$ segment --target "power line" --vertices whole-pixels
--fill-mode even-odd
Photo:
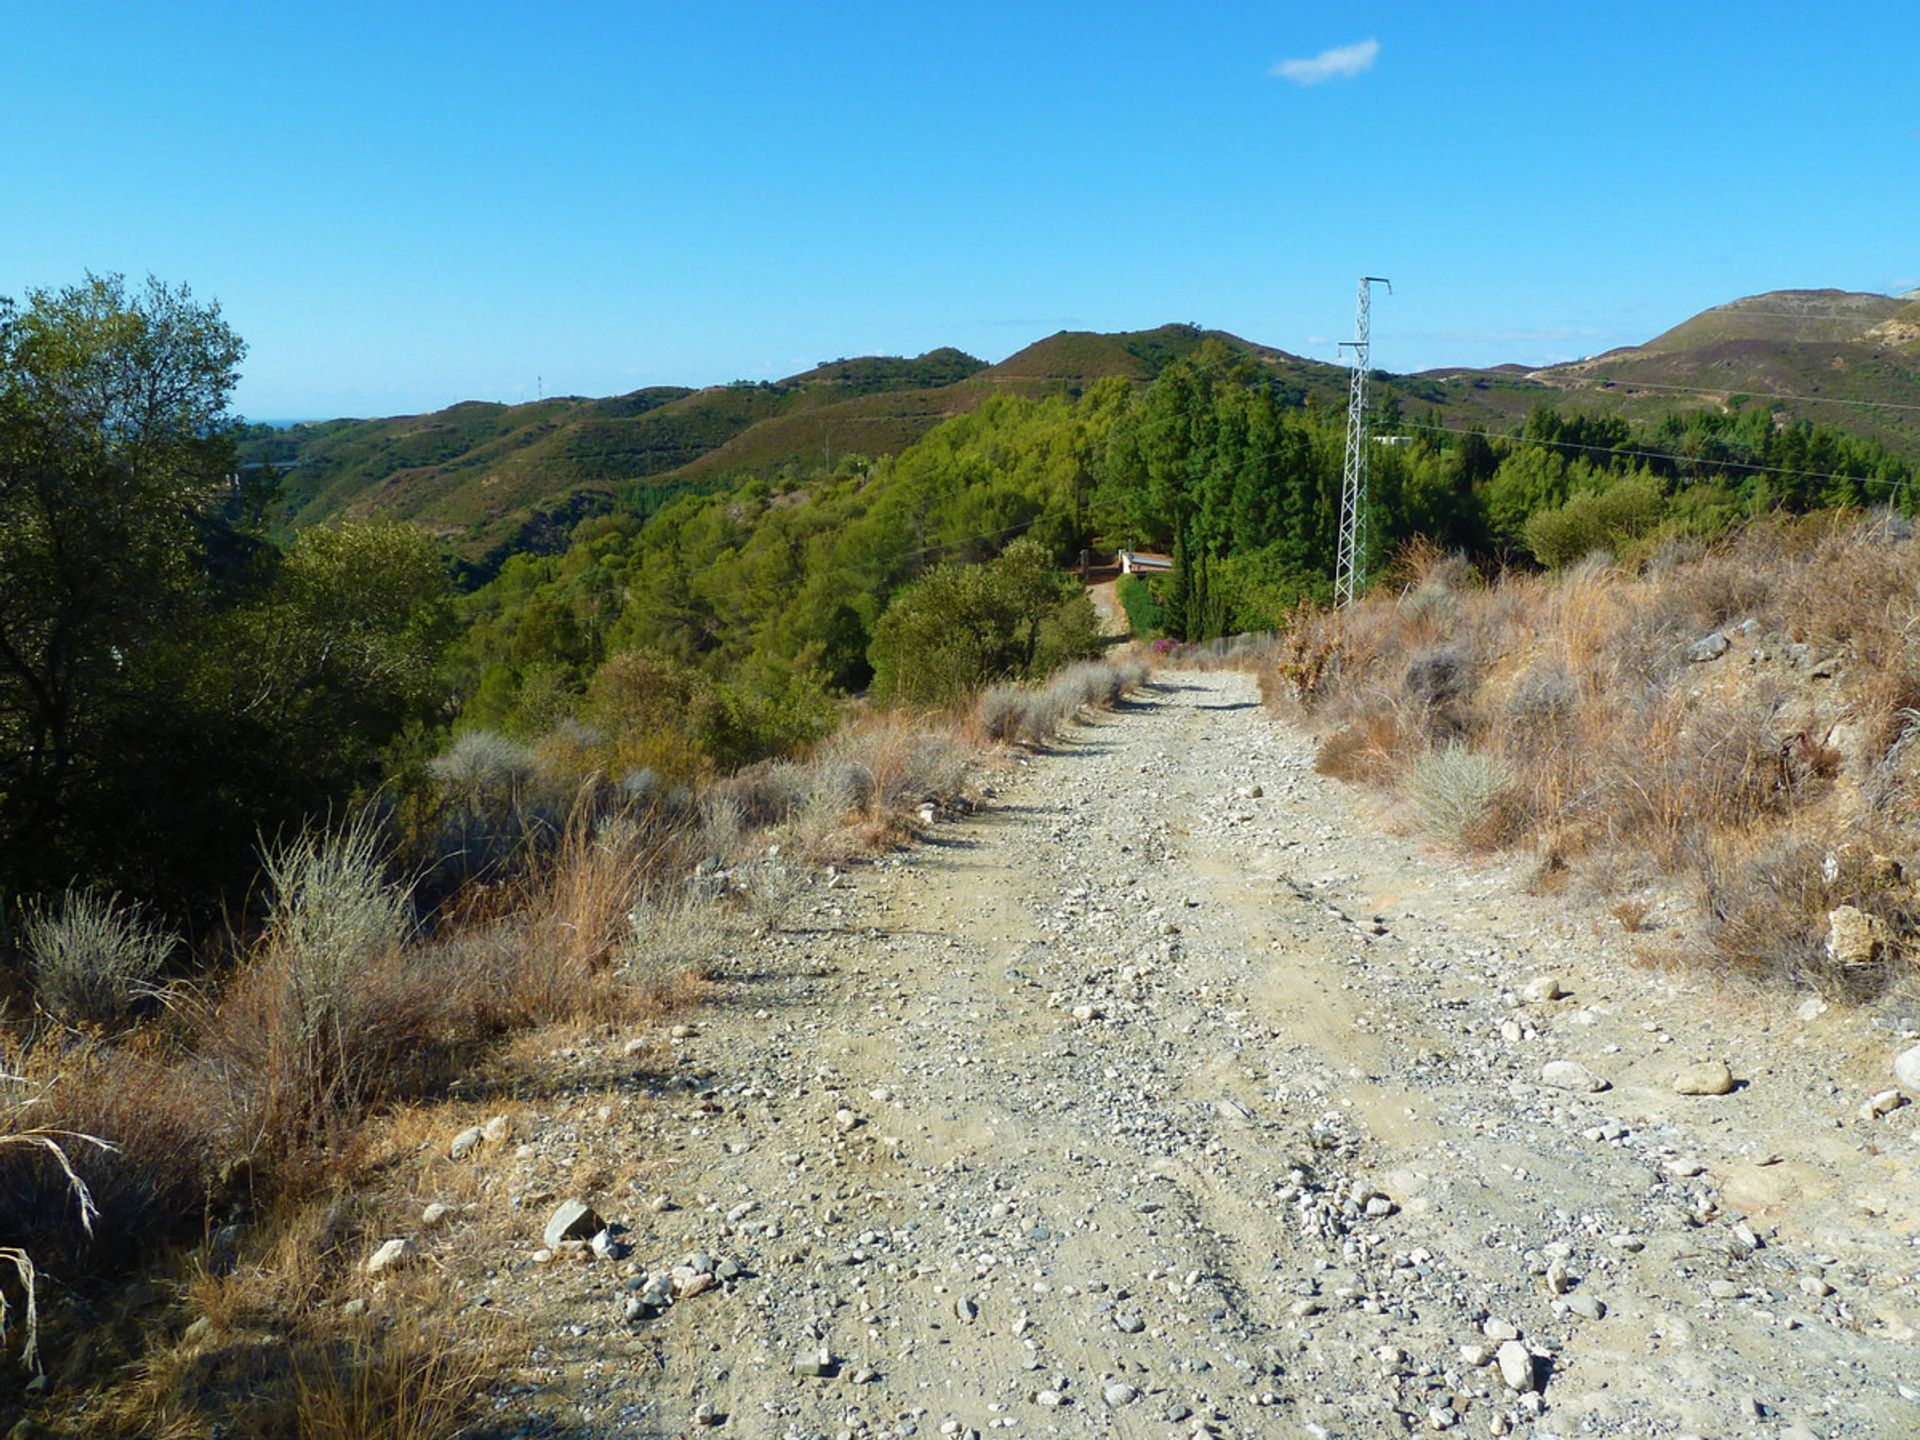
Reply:
[[[1776,392],[1762,392],[1729,385],[1715,390],[1636,380],[1622,377],[1593,375],[1580,377],[1597,384],[1615,385],[1628,389],[1658,390],[1710,398],[1722,395],[1733,395],[1820,404],[1844,405],[1920,412],[1920,403],[1809,396]]]
[[[1681,455],[1635,448],[1613,447],[1524,435],[1505,435],[1482,430],[1400,420],[1396,423],[1399,428],[1439,432],[1463,436],[1477,434],[1490,442],[1500,441],[1541,445],[1548,448],[1580,450],[1617,457],[1668,460],[1677,464],[1736,469],[1801,478],[1840,481],[1863,486],[1884,486],[1895,489],[1911,486],[1912,480],[1891,480],[1833,472],[1821,472],[1710,457]]]
[[[1840,314],[1818,315],[1801,312],[1780,312],[1733,308],[1722,306],[1708,309],[1669,329],[1677,329],[1696,320],[1712,317],[1731,316],[1736,317],[1757,316],[1771,318],[1782,318],[1823,323],[1848,323],[1872,318],[1861,314]],[[1889,301],[1896,301],[1898,297],[1883,297]]]

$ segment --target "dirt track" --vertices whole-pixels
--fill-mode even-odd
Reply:
[[[1372,1435],[1905,1436],[1920,1434],[1914,1106],[1869,1122],[1856,1114],[1896,1040],[1859,1017],[1796,1011],[1797,997],[1735,997],[1628,968],[1623,940],[1562,903],[1527,898],[1509,867],[1463,865],[1356,814],[1354,793],[1312,773],[1310,744],[1260,711],[1246,676],[1177,674],[1003,778],[977,815],[932,826],[930,844],[815,889],[785,936],[742,962],[675,1052],[670,1088],[586,1081],[530,1130],[513,1182],[535,1232],[554,1199],[579,1191],[627,1231],[628,1261],[535,1263],[532,1238],[471,1287],[538,1328],[545,1386],[509,1404],[602,1436],[693,1434],[700,1405],[732,1435]],[[726,1280],[662,1310],[634,1305],[646,1280],[703,1254]],[[1674,1072],[1718,1058],[1741,1083],[1725,1096],[1676,1095]],[[1592,1094],[1542,1084],[1544,1065],[1580,1061],[1610,1086]],[[616,1036],[566,1059],[597,1075],[623,1050]],[[1525,986],[1555,976],[1568,995],[1530,1002]],[[825,1349],[827,1375],[796,1374]]]

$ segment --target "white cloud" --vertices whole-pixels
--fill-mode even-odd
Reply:
[[[1272,74],[1302,85],[1312,85],[1336,78],[1351,78],[1371,69],[1381,48],[1377,39],[1369,38],[1358,43],[1331,48],[1311,58],[1284,59],[1272,67]]]

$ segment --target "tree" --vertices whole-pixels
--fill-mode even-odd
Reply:
[[[1030,676],[1063,662],[1099,653],[1098,619],[1082,586],[1060,570],[1044,546],[1023,536],[985,565],[944,564],[899,592],[877,622],[870,652],[875,698],[894,703],[947,703],[996,678]]]
[[[274,482],[271,471],[238,478],[228,404],[244,348],[214,307],[152,280],[132,291],[117,277],[92,277],[66,290],[32,292],[24,310],[0,309],[0,891],[19,896],[81,883],[142,893],[175,918],[207,917],[245,892],[259,839],[380,787],[399,741],[445,708],[436,678],[449,623],[445,566],[430,539],[403,526],[349,525],[304,532],[282,551],[260,527]]]
[[[110,760],[99,744],[123,712],[140,704],[141,656],[191,612],[204,575],[198,563],[206,522],[232,489],[234,420],[227,407],[245,347],[212,306],[152,279],[133,293],[118,276],[92,277],[65,290],[30,292],[25,310],[0,300],[0,882],[19,875],[28,859],[56,854],[72,792],[92,786]]]

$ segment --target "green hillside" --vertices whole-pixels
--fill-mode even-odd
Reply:
[[[286,467],[280,522],[287,530],[337,517],[393,517],[424,526],[482,577],[515,551],[552,549],[581,517],[613,509],[648,515],[681,494],[722,488],[747,476],[793,480],[828,472],[850,454],[874,459],[897,454],[942,422],[973,412],[992,395],[1073,398],[1110,377],[1142,386],[1210,342],[1247,361],[1281,404],[1337,412],[1347,403],[1347,369],[1188,324],[1127,332],[1060,331],[990,366],[952,347],[914,357],[843,357],[781,380],[692,389],[662,385],[607,399],[559,398],[515,406],[469,402],[427,415],[330,422],[248,432],[241,459]],[[1768,405],[1784,417],[1840,426],[1920,456],[1920,303],[1910,298],[1827,290],[1771,292],[1709,309],[1641,345],[1539,370],[1509,366],[1376,376],[1375,397],[1384,426],[1509,429],[1544,404],[1637,420],[1688,410],[1725,411],[1742,396]]]
[[[413,521],[437,535],[465,561],[490,561],[534,543],[553,525],[607,508],[629,486],[656,485],[670,495],[718,475],[806,462],[818,451],[892,453],[956,410],[927,398],[965,381],[982,363],[954,349],[942,349],[914,359],[879,357],[836,360],[776,383],[740,383],[697,390],[663,385],[605,399],[559,398],[512,406],[468,401],[425,415],[303,424],[287,430],[253,427],[242,444],[242,463],[285,467],[280,523],[291,529],[333,518],[382,516]]]

